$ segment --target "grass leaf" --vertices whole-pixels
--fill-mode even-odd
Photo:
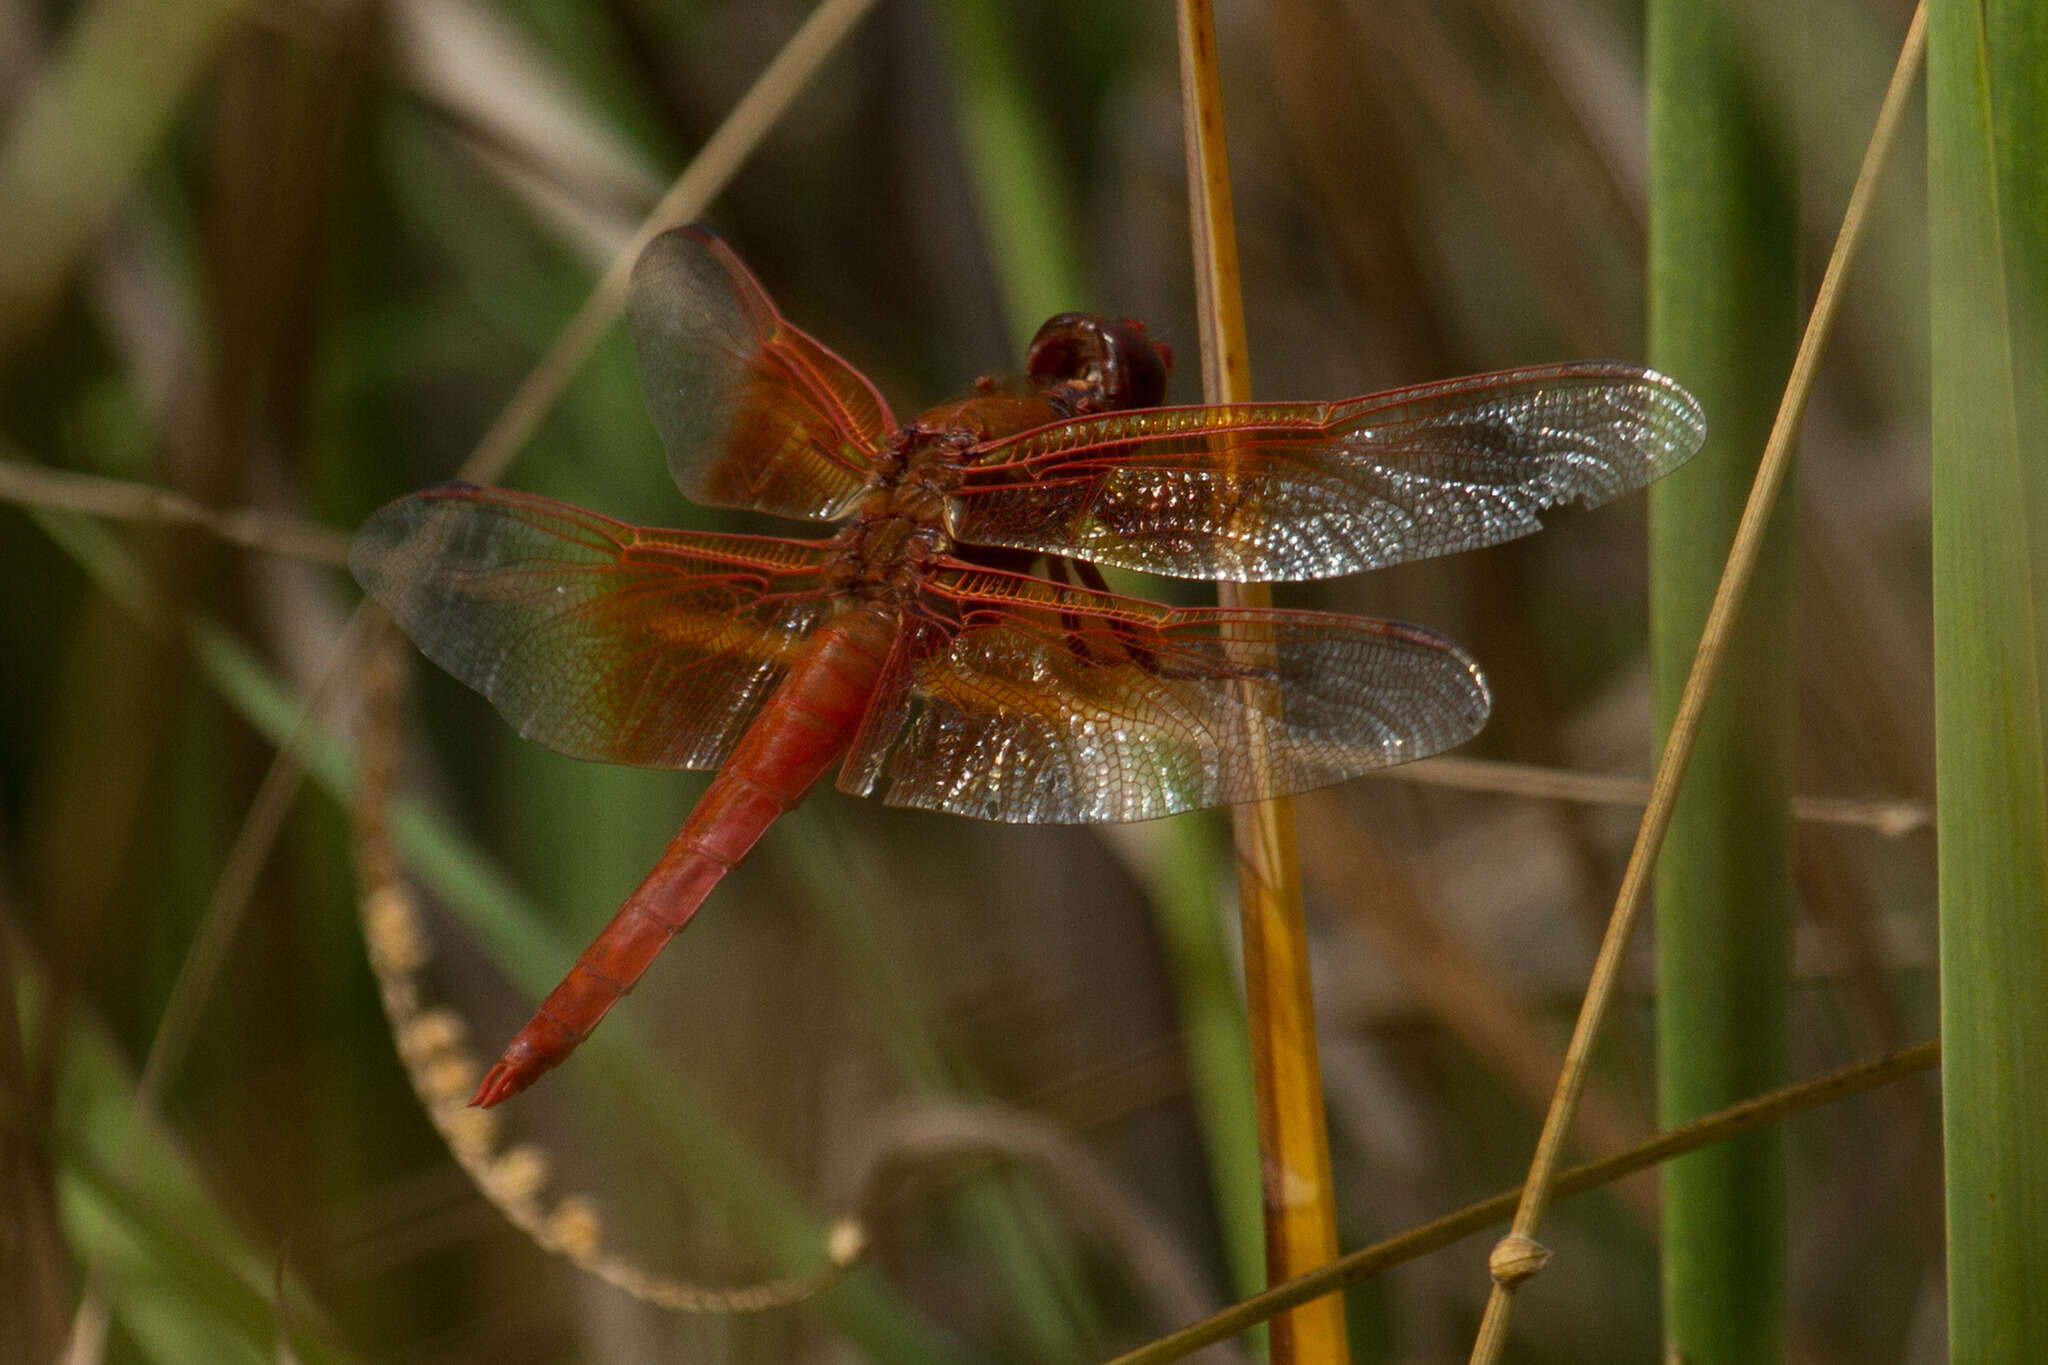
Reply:
[[[2048,1054],[2048,779],[2044,777],[2040,620],[2048,430],[2044,430],[2043,330],[2048,324],[2048,183],[2041,164],[2048,155],[2048,13],[2035,4],[1944,0],[1929,7],[1929,193],[1932,258],[1935,660],[1942,1017],[1950,1352],[1955,1361],[2048,1359],[2048,1299],[2039,1292],[2048,1264],[2048,1089],[2038,1084],[2041,1059]]]

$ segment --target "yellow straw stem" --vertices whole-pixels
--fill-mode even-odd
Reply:
[[[1240,890],[1248,1005],[1262,1164],[1268,1281],[1278,1283],[1330,1262],[1337,1254],[1335,1213],[1291,806],[1278,800],[1236,807],[1232,812]],[[1213,15],[1207,0],[1181,0],[1178,11],[1184,122],[1205,398],[1211,404],[1247,402],[1250,386]],[[1341,1299],[1325,1297],[1278,1317],[1271,1324],[1271,1360],[1277,1364],[1346,1361],[1348,1353]],[[1223,606],[1266,606],[1271,598],[1264,586],[1222,583],[1217,594]]]
[[[1941,1056],[1939,1041],[1930,1040],[1891,1054],[1861,1062],[1742,1101],[1605,1158],[1566,1170],[1555,1182],[1554,1194],[1565,1198],[1611,1184],[1666,1161],[1768,1124],[1825,1106],[1937,1066]],[[1112,1360],[1107,1365],[1163,1365],[1245,1331],[1276,1314],[1451,1245],[1510,1215],[1520,1193],[1511,1189],[1347,1254],[1321,1269],[1273,1288]]]

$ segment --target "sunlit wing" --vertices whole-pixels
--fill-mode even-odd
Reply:
[[[403,498],[374,513],[355,536],[348,559],[356,577],[433,661],[489,699],[522,736],[573,757],[658,768],[717,767],[786,670],[789,659],[828,608],[815,574],[823,549],[805,542],[636,528],[551,499],[466,485],[442,485]]]
[[[952,531],[961,542],[1039,551],[1169,575],[1244,580],[1297,580],[1345,574],[1501,542],[1537,530],[1540,511],[1574,501],[1593,506],[1648,483],[1690,458],[1704,441],[1705,421],[1697,400],[1668,378],[1636,366],[1586,363],[1532,368],[1454,380],[1333,403],[1155,409],[1100,415],[1042,427],[973,451],[953,509]]]
[[[887,803],[1010,822],[1061,823],[1129,821],[1311,789],[1451,748],[1479,731],[1490,707],[1488,689],[1475,664],[1453,644],[1429,631],[1391,622],[1313,612],[1180,609],[1006,573],[961,566],[937,569],[928,580],[923,648],[905,645],[891,661],[867,724],[842,769],[841,787],[864,794],[880,787]]]
[[[720,239],[699,228],[682,228],[656,237],[635,265],[627,307],[648,406],[667,452],[671,475],[686,494],[703,504],[752,509],[791,517],[829,519],[846,513],[865,482],[870,460],[897,426],[885,402],[869,382],[838,356],[783,318],[753,275]]]

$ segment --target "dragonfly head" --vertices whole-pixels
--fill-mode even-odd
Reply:
[[[1027,354],[1026,369],[1033,386],[1042,391],[1065,390],[1077,413],[1154,407],[1162,404],[1171,367],[1170,351],[1149,339],[1142,324],[1072,313],[1055,316],[1038,329]]]

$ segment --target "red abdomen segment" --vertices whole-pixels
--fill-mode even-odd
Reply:
[[[693,915],[711,890],[777,818],[796,805],[812,784],[849,746],[876,686],[897,629],[894,612],[874,607],[833,619],[813,635],[655,866],[526,1024],[480,1084],[470,1104],[489,1108],[525,1088],[583,1041]]]

